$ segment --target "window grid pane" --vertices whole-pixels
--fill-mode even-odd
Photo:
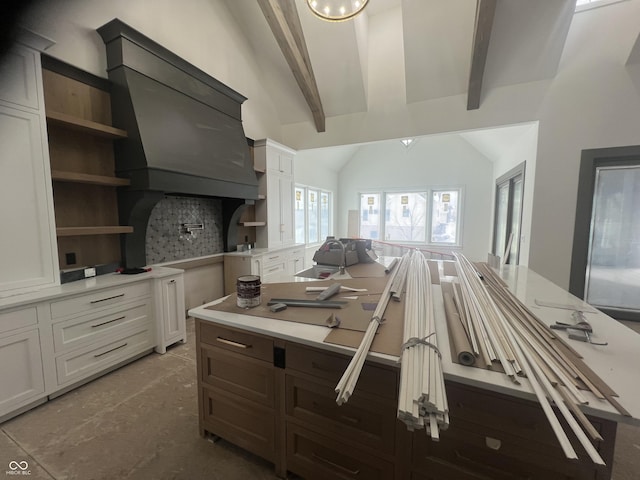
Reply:
[[[459,192],[456,190],[443,190],[439,191],[433,191],[432,198],[431,237],[431,243],[454,244],[458,244],[458,208]]]
[[[305,188],[295,187],[294,200],[295,228],[295,243],[306,243],[305,232],[306,232],[305,215]]]
[[[426,192],[420,192],[416,193],[386,193],[385,220],[385,238],[390,241],[413,242],[420,242],[424,243],[426,239],[427,196]]]
[[[361,194],[360,199],[360,215],[359,236],[362,238],[375,239],[379,239],[380,221],[380,194]]]
[[[320,192],[320,238],[323,239],[330,235],[330,196],[328,192]]]
[[[317,190],[312,190],[308,189],[308,210],[307,208],[308,215],[308,239],[309,243],[314,243],[319,241],[319,233],[318,229],[319,221],[319,198]]]

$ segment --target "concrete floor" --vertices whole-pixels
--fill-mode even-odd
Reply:
[[[0,425],[0,471],[5,470],[10,462],[27,462],[31,479],[61,480],[154,479],[264,480],[276,478],[270,464],[223,441],[213,443],[198,436],[194,321],[190,318],[187,323],[188,341],[172,348],[164,355],[152,354]],[[638,480],[640,476],[640,427],[619,425],[613,473],[613,480]],[[626,323],[640,333],[640,324]],[[25,476],[10,476],[6,478],[25,478]]]

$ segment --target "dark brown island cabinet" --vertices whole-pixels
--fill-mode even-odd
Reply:
[[[344,405],[337,406],[334,388],[350,360],[348,356],[220,325],[196,318],[200,435],[220,437],[273,463],[277,474],[284,479],[289,471],[305,479],[424,480],[600,480],[610,479],[616,430],[616,422],[595,418],[590,419],[603,438],[596,446],[608,467],[598,467],[591,462],[584,451],[578,448],[579,462],[566,459],[539,405],[530,401],[448,381],[446,385],[450,410],[450,428],[441,432],[440,442],[433,442],[423,430],[411,432],[396,417],[399,368],[367,361],[353,395]]]

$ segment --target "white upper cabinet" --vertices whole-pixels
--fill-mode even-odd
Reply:
[[[3,226],[3,233],[0,238],[0,296],[9,295],[31,289],[59,284],[59,276],[52,189],[39,52],[17,44],[3,61],[0,71],[0,220]]]
[[[264,200],[258,200],[256,207],[256,220],[266,222],[266,226],[258,228],[256,236],[258,247],[271,248],[287,247],[295,243],[295,232],[293,202],[294,190],[294,163],[295,151],[270,140],[257,140],[254,145],[254,156],[257,169],[264,171],[259,181],[260,194],[264,195]]]

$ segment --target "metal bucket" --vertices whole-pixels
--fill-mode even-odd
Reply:
[[[251,308],[260,305],[261,301],[261,284],[260,277],[255,275],[245,275],[237,278],[237,306],[241,308]]]

